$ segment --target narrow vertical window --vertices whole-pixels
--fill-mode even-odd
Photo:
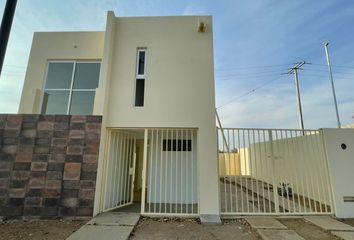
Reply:
[[[135,91],[135,105],[136,107],[140,107],[144,106],[145,85],[146,73],[146,49],[138,49],[137,56],[136,76]]]

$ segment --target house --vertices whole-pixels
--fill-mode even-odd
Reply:
[[[218,221],[219,215],[219,200],[218,193],[217,148],[215,117],[215,95],[213,57],[213,31],[212,18],[208,16],[150,17],[116,17],[113,12],[108,12],[106,32],[35,32],[19,109],[19,114],[100,115],[102,119],[96,188],[94,206],[94,214],[138,203],[142,215],[167,216],[199,216]]]

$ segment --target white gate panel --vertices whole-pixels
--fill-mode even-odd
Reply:
[[[136,138],[135,133],[127,132],[120,130],[110,130],[108,136],[108,147],[107,162],[105,172],[106,176],[105,182],[104,205],[104,211],[107,211],[132,204],[133,200],[134,179],[136,154],[135,152],[136,148]]]
[[[221,214],[332,214],[332,206],[328,171],[321,130],[295,130],[239,129],[218,129],[219,139],[219,167],[221,198]]]

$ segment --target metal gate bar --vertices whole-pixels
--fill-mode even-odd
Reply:
[[[155,216],[163,215],[164,216],[197,216],[198,212],[197,181],[197,140],[197,130],[193,129],[145,129],[143,185],[143,200],[141,213],[144,215]]]
[[[221,212],[225,215],[236,214],[240,215],[255,214],[259,215],[276,214],[290,215],[295,214],[329,214],[333,212],[327,164],[321,130],[266,129],[218,128],[219,170],[221,198]]]

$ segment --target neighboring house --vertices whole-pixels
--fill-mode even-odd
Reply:
[[[129,205],[138,202],[142,214],[151,215],[175,215],[219,217],[219,207],[217,159],[217,140],[215,122],[215,89],[214,82],[212,17],[208,16],[158,17],[115,17],[113,12],[108,12],[106,32],[41,32],[34,35],[19,111],[23,114],[43,114],[102,115],[102,126],[96,189],[94,214]]]

